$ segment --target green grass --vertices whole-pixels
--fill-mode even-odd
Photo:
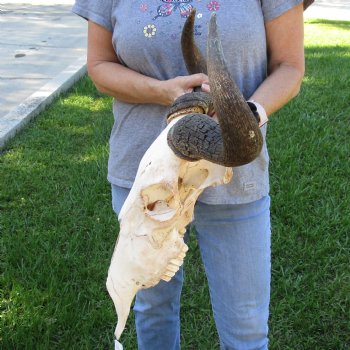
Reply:
[[[270,330],[271,328],[271,349],[350,349],[350,196],[350,165],[349,161],[350,139],[350,81],[349,77],[350,57],[350,22],[310,21],[306,26],[306,50],[307,66],[306,75],[300,96],[272,118],[269,133],[269,143],[271,159],[271,169],[273,228],[273,279]]]
[[[105,290],[105,280],[118,229],[110,204],[110,187],[106,180],[109,132],[112,124],[111,99],[97,93],[86,77],[68,93],[60,98],[9,144],[0,156],[0,267],[0,349],[111,349],[116,318],[113,305]],[[349,150],[350,146],[350,35],[350,22],[309,21],[306,27],[307,72],[300,96],[271,119],[268,140],[270,150],[273,234],[273,270],[270,327],[270,349],[350,350],[350,180]],[[182,300],[182,349],[218,349],[218,341],[211,313],[208,292],[196,242],[192,238],[186,264],[186,278]],[[136,349],[135,332],[131,315],[122,339],[126,349]]]

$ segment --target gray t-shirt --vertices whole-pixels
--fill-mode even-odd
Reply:
[[[208,25],[211,13],[215,11],[225,56],[229,70],[245,97],[249,98],[266,77],[267,65],[265,30],[264,23],[275,18],[303,1],[301,0],[129,0],[77,0],[73,8],[73,12],[102,26],[113,33],[112,44],[121,63],[130,68],[145,75],[161,80],[169,79],[187,73],[181,53],[180,38],[183,25],[187,16],[193,7],[197,9],[195,27],[195,36],[197,44],[205,54]],[[165,118],[167,107],[153,104],[132,104],[114,100],[113,105],[113,112],[115,120],[110,139],[110,152],[108,168],[108,179],[111,183],[131,189],[141,157],[166,125]],[[206,189],[200,197],[199,201],[210,204],[232,204],[252,202],[269,193],[268,168],[269,156],[265,144],[259,157],[250,164],[235,168],[233,179],[229,184]],[[266,136],[266,125],[261,130]]]

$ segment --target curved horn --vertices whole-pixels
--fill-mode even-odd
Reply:
[[[189,73],[190,74],[203,73],[207,74],[207,67],[205,59],[196,45],[194,39],[194,23],[195,19],[196,9],[193,9],[187,19],[184,25],[182,32],[181,41],[182,53],[185,61],[186,67]]]
[[[229,74],[223,54],[221,42],[218,35],[216,20],[216,14],[213,14],[210,21],[208,42],[207,46],[208,66],[208,72],[214,107],[217,114],[222,134],[225,154],[223,156],[228,163],[233,163],[238,165],[242,165],[250,162],[258,156],[262,148],[263,140],[257,121],[236,84]]]
[[[216,17],[213,13],[210,23],[207,47],[208,65],[208,72],[214,107],[218,117],[219,124],[207,115],[203,114],[191,114],[184,117],[180,120],[168,131],[168,144],[175,154],[184,159],[191,160],[205,159],[214,163],[230,167],[244,165],[255,159],[260,153],[263,143],[263,139],[256,120],[244,98],[235,83],[231,78],[225,63],[220,40],[217,31]],[[193,19],[186,21],[192,23],[193,28],[194,15]],[[192,42],[194,43],[192,30]],[[183,38],[187,39],[184,33]]]

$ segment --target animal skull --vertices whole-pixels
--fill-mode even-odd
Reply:
[[[167,132],[181,117],[172,121],[150,147],[145,154],[140,163],[135,182],[119,214],[120,230],[118,241],[114,252],[109,270],[107,282],[107,288],[114,302],[118,316],[118,322],[116,333],[117,340],[123,331],[132,301],[138,289],[152,287],[162,279],[168,282],[182,264],[186,253],[188,249],[183,239],[186,227],[192,220],[195,202],[200,194],[206,187],[229,182],[232,176],[232,170],[204,160],[193,162],[186,161],[177,157],[167,144]]]
[[[182,44],[185,61],[189,72],[194,73],[198,68],[202,71],[207,68],[213,96],[213,105],[218,117],[218,123],[207,115],[211,102],[206,102],[207,97],[200,92],[181,97],[171,110],[171,118],[167,127],[152,144],[141,160],[134,184],[119,214],[120,232],[108,273],[107,288],[115,306],[118,316],[118,322],[115,334],[118,340],[125,326],[133,298],[138,290],[154,286],[161,280],[169,281],[179,269],[188,249],[183,239],[186,227],[193,219],[194,206],[198,197],[206,187],[227,183],[232,179],[232,166],[242,165],[250,162],[260,153],[262,145],[262,137],[255,118],[235,84],[229,76],[222,55],[221,45],[217,34],[215,16],[211,18],[208,43],[208,65],[202,58],[193,41],[193,29],[195,13],[192,12],[184,27]],[[210,136],[201,134],[204,129],[209,131]],[[200,109],[202,114],[188,112]]]

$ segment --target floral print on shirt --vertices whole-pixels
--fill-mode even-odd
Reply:
[[[150,4],[146,0],[142,0],[139,6],[139,11],[146,15],[150,15],[152,20],[170,18],[171,15],[175,14],[179,15],[183,18],[187,18],[195,6],[194,1],[195,2],[202,7],[202,12],[198,12],[196,16],[199,21],[205,18],[203,10],[214,12],[218,11],[220,8],[220,2],[216,0],[159,0],[160,3],[156,10],[154,7],[152,11]],[[156,36],[165,34],[166,33],[157,31],[156,25],[149,23],[143,26],[143,33],[146,38],[152,38]],[[198,36],[202,34],[202,25],[198,22],[195,25],[195,30],[194,35]],[[172,40],[177,40],[181,34],[181,29],[180,32],[171,34],[168,32]],[[168,19],[165,23],[170,26],[172,25],[173,21]]]
[[[145,3],[141,3],[139,7],[139,10],[142,12],[147,12],[148,8],[148,5]]]
[[[157,28],[156,27],[154,24],[149,24],[144,27],[143,32],[145,36],[145,37],[150,38],[151,38],[156,35]]]
[[[160,17],[165,17],[169,16],[179,10],[181,17],[188,17],[191,12],[193,8],[193,7],[190,3],[194,0],[161,0],[164,4],[159,5],[157,9],[157,15],[152,19],[154,20]]]
[[[216,1],[212,0],[214,1],[210,1],[207,5],[208,10],[211,11],[218,11],[220,7],[220,4]]]

